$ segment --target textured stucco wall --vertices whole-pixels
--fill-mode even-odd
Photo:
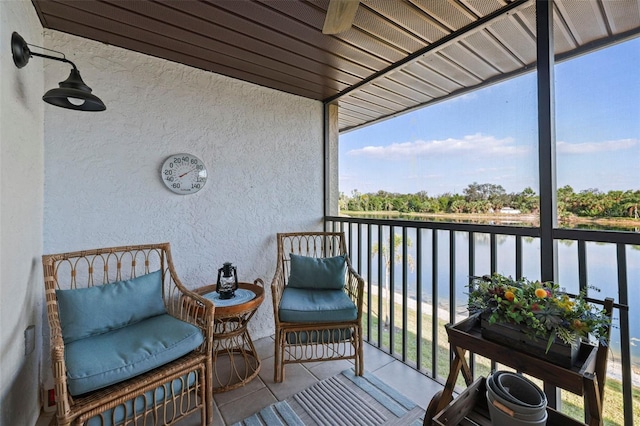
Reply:
[[[0,425],[34,425],[39,413],[39,366],[42,350],[42,329],[41,314],[44,297],[40,257],[42,253],[43,173],[43,66],[39,59],[34,59],[23,69],[16,68],[11,57],[10,41],[12,32],[16,31],[30,43],[42,46],[42,30],[31,1],[0,1],[0,103],[0,384]],[[34,326],[32,334],[34,345],[25,349],[25,328]]]
[[[322,103],[309,100],[189,67],[54,31],[46,30],[43,38],[46,47],[64,52],[78,67],[84,80],[107,105],[107,111],[98,113],[75,112],[59,108],[45,108],[45,192],[44,241],[45,253],[51,253],[105,246],[170,241],[178,273],[186,285],[195,288],[215,281],[217,270],[227,260],[237,266],[239,279],[247,282],[261,277],[268,288],[275,269],[275,232],[321,228],[323,212],[323,168]],[[199,193],[185,196],[172,194],[160,180],[160,167],[167,156],[183,152],[193,153],[208,165],[208,183]],[[274,332],[269,291],[264,303],[249,327],[256,339]],[[53,61],[45,65],[45,86],[53,86],[67,76],[68,68]]]

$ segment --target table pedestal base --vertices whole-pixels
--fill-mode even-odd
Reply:
[[[259,358],[247,329],[248,323],[264,299],[264,285],[261,279],[256,279],[253,284],[247,283],[238,283],[236,298],[221,300],[215,291],[217,285],[211,285],[199,288],[195,292],[214,301],[216,305],[214,312],[213,361],[213,391],[217,393],[232,390],[244,385],[257,376],[260,370],[261,362]]]
[[[244,385],[251,380],[256,377],[260,370],[261,362],[258,355],[246,329],[242,333],[227,337],[223,335],[215,335],[214,340],[214,346],[213,365],[214,369],[213,386],[214,392],[223,392],[235,389]]]

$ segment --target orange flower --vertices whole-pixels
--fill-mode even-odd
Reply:
[[[535,293],[536,297],[541,298],[546,298],[548,295],[546,290],[542,288],[537,288],[535,291]]]
[[[506,291],[505,294],[505,298],[510,301],[513,301],[515,297],[515,294],[511,291]]]
[[[578,319],[574,319],[572,323],[572,326],[574,330],[581,333],[586,334],[590,332],[589,326],[586,322],[582,322],[582,321]]]

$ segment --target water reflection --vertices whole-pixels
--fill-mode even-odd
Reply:
[[[438,306],[448,312],[452,308],[456,314],[466,316],[469,276],[488,274],[491,270],[491,236],[487,233],[473,233],[474,243],[473,257],[469,257],[469,232],[406,228],[406,234],[398,227],[394,228],[394,249],[389,248],[391,226],[371,226],[370,241],[377,248],[369,255],[355,256],[353,260],[356,267],[374,287],[380,286],[400,294],[406,281],[407,297],[416,300],[418,281],[422,289],[422,302],[432,305],[434,297],[434,280]],[[589,296],[601,300],[609,296],[619,301],[616,244],[588,242],[586,246],[586,265],[587,285],[599,288],[599,293],[590,289]],[[579,293],[578,244],[572,240],[560,240],[558,244],[558,283],[570,293]],[[515,276],[516,253],[516,237],[507,235],[495,235],[496,249],[495,258],[498,273]],[[532,237],[522,237],[522,275],[532,280],[540,278],[540,239]],[[635,366],[640,366],[640,309],[632,305],[629,311],[632,361]],[[627,262],[627,281],[630,286],[640,281],[640,246],[628,246],[626,254]],[[613,330],[611,342],[614,356],[619,358],[620,342],[619,328]],[[365,251],[368,239],[367,227],[361,227],[360,240]],[[378,253],[387,253],[388,257],[393,252],[393,265],[385,258],[379,262]],[[351,253],[358,253],[358,241],[351,241]],[[378,229],[382,229],[382,248],[378,248]],[[403,268],[404,257],[416,267]],[[614,313],[614,325],[619,324],[619,314]],[[385,279],[391,266],[394,275]],[[420,258],[416,245],[420,238]],[[453,283],[454,293],[449,292]],[[634,294],[631,287],[629,293]]]

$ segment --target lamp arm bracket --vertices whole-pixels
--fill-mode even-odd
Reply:
[[[14,63],[19,69],[26,66],[30,58],[34,56],[58,61],[68,63],[72,66],[75,71],[78,71],[74,63],[67,59],[64,53],[51,49],[27,43],[17,32],[13,32],[11,39],[11,46]],[[30,46],[46,51],[57,53],[62,57],[54,56],[42,53],[36,53],[31,51]]]
[[[58,57],[40,53],[30,52],[30,55],[33,56],[45,58],[54,60],[70,64],[77,72],[77,68],[73,62],[67,59],[66,59],[65,55],[60,52],[56,53],[61,53],[63,57]],[[47,49],[45,50],[49,50],[51,49]]]

